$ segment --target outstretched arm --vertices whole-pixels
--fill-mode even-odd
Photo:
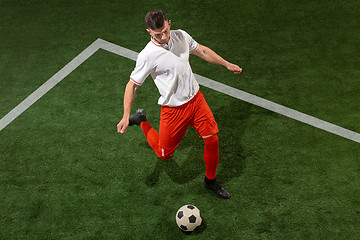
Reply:
[[[117,128],[118,133],[125,133],[127,128],[129,124],[129,121],[131,109],[135,98],[136,91],[138,87],[138,86],[131,81],[129,81],[126,86],[124,97],[124,111],[122,120],[118,123]]]
[[[225,60],[217,54],[214,51],[207,47],[199,44],[199,46],[197,50],[191,53],[211,63],[220,65],[224,66],[229,70],[235,73],[235,74],[239,74],[242,72],[242,68],[241,68],[237,65],[231,63]]]

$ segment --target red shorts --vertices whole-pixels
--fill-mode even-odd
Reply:
[[[192,126],[197,132],[200,138],[201,137],[215,134],[219,132],[217,124],[212,113],[201,92],[199,90],[198,93],[188,102],[181,106],[175,107],[162,106],[161,111],[159,133],[159,145],[162,156],[172,156],[187,130],[189,126]]]

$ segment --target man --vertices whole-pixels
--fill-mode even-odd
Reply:
[[[215,119],[202,94],[199,90],[199,86],[194,76],[189,63],[189,54],[193,54],[211,63],[222,65],[236,74],[242,73],[242,68],[226,61],[210,49],[197,43],[189,34],[182,30],[170,30],[171,22],[160,9],[147,13],[145,20],[148,32],[151,36],[151,40],[139,54],[136,62],[136,66],[132,73],[126,87],[124,97],[124,111],[122,120],[117,124],[118,133],[125,133],[127,127],[135,124],[140,125],[150,146],[161,159],[166,160],[172,158],[176,148],[182,139],[188,127],[191,126],[195,128],[199,136],[203,138],[205,144],[204,155],[206,170],[204,186],[223,198],[230,198],[230,192],[218,183],[215,178],[219,157],[219,140],[217,135],[219,131]],[[161,95],[157,103],[162,106],[161,111],[159,133],[147,122],[145,110],[138,110],[134,115],[130,117],[131,108],[134,101],[136,91],[150,74],[151,75]]]

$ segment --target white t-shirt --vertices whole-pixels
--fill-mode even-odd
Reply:
[[[182,30],[171,30],[169,44],[158,44],[152,39],[139,54],[137,59],[135,68],[130,76],[130,80],[137,85],[142,85],[146,78],[151,75],[161,95],[158,101],[159,105],[174,107],[182,105],[189,101],[195,96],[199,89],[199,85],[195,78],[189,63],[189,54],[197,49],[199,45],[189,34]]]

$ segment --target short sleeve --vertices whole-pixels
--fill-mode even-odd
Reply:
[[[151,73],[151,69],[148,62],[145,57],[144,57],[139,54],[137,59],[136,61],[136,65],[130,76],[130,80],[134,83],[139,86],[141,86],[145,80],[149,75]]]
[[[196,51],[198,49],[199,45],[188,33],[182,30],[180,31],[183,33],[184,37],[189,45],[189,53]]]

